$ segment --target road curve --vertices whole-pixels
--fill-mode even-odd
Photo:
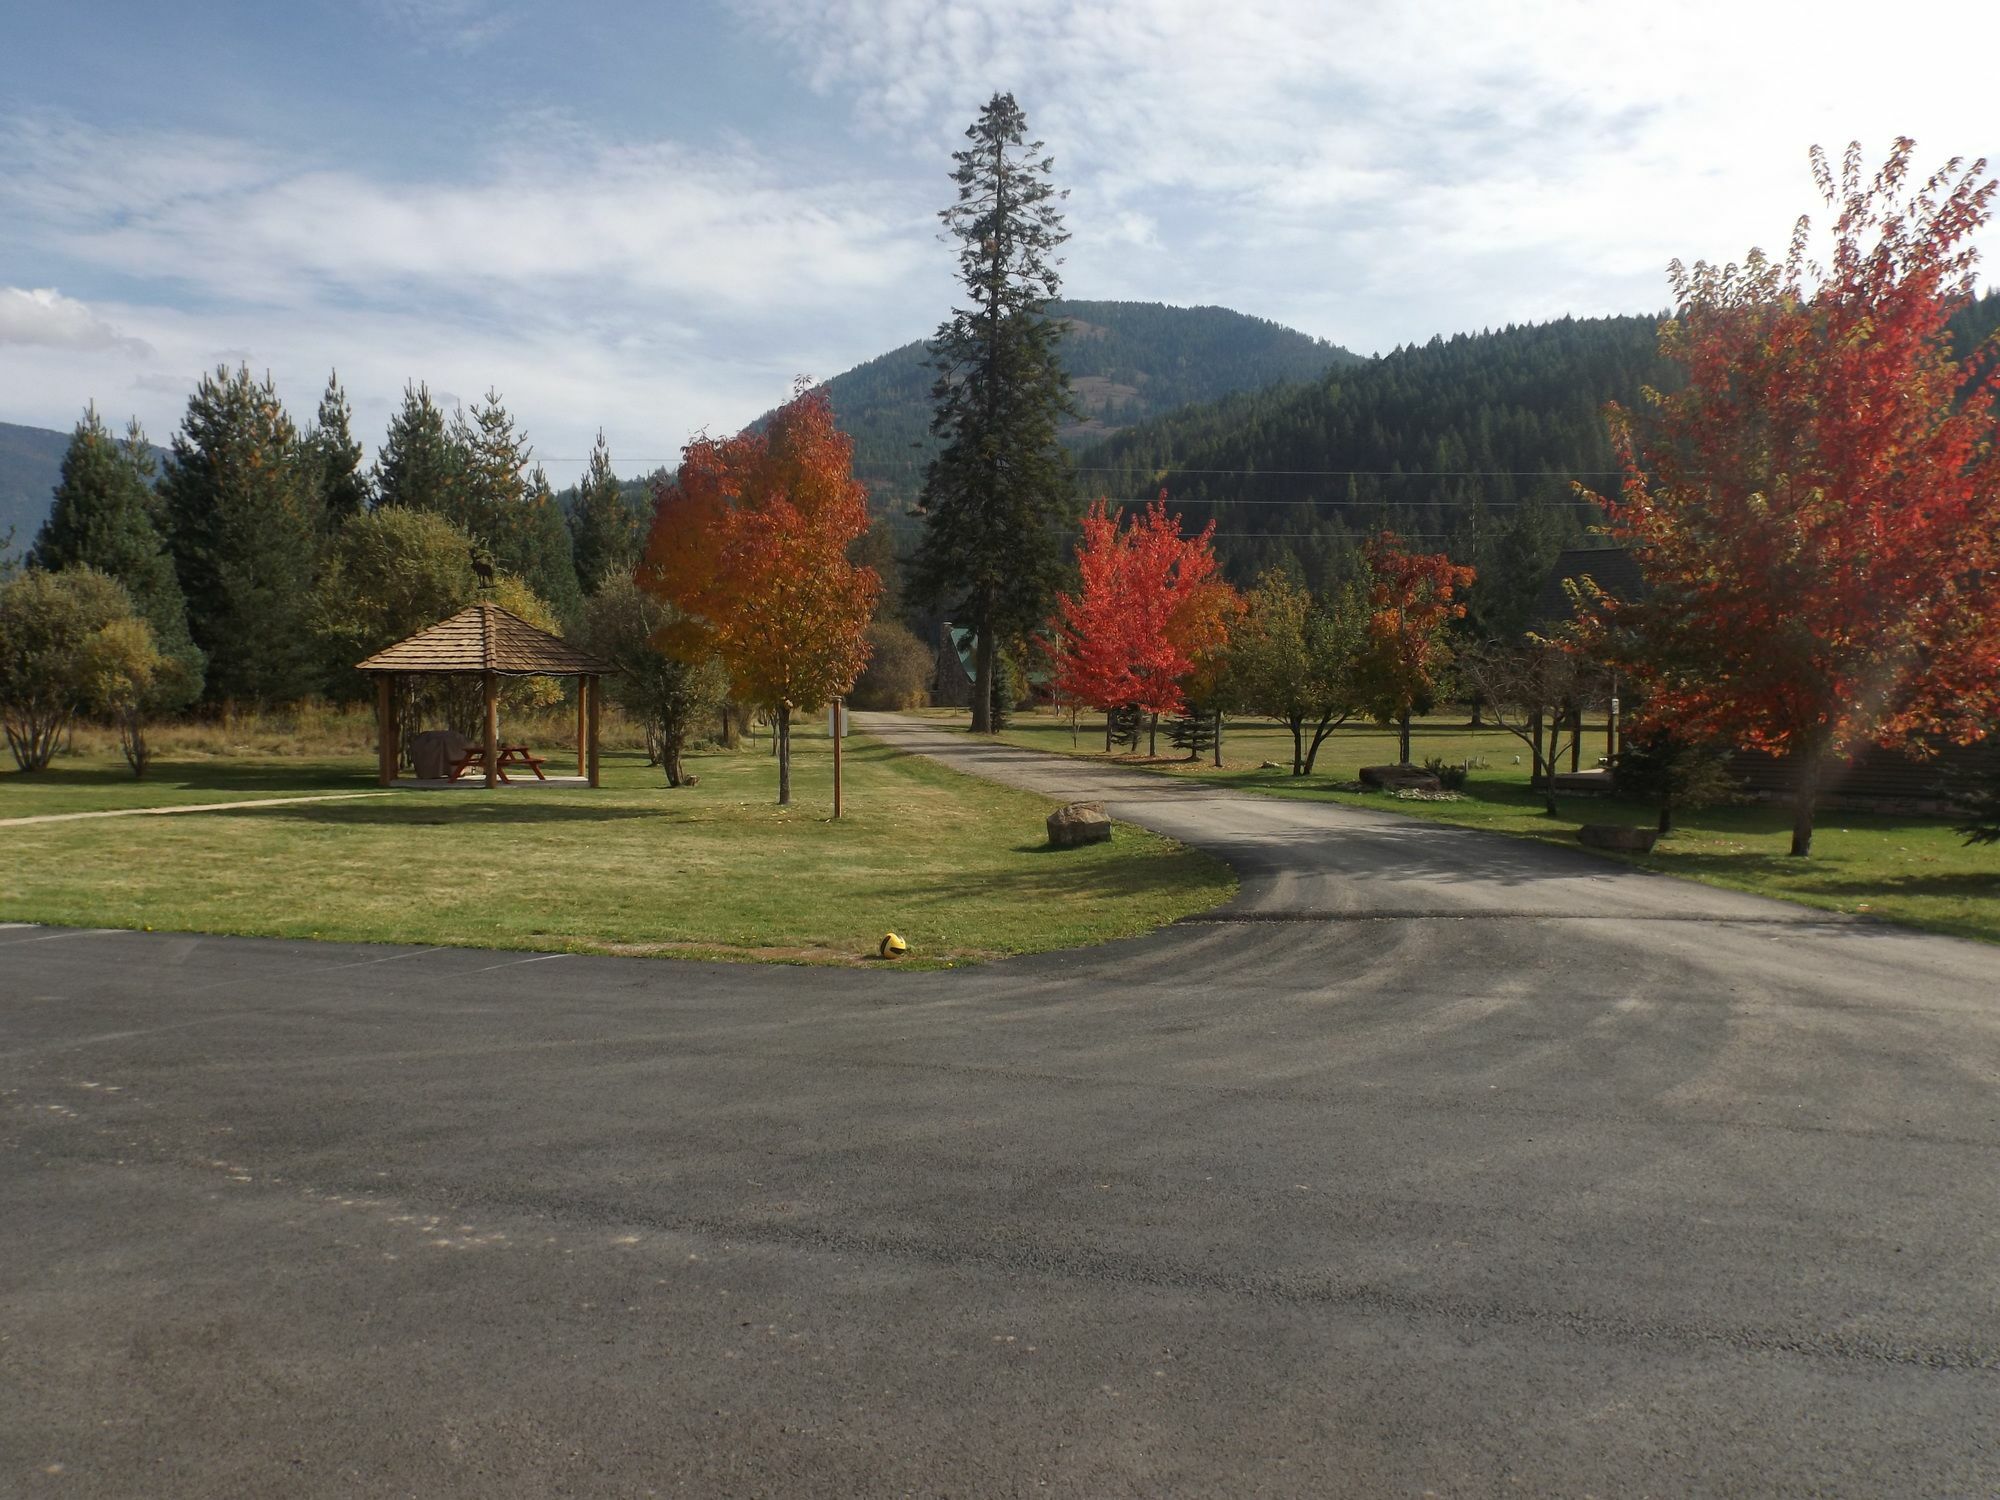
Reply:
[[[1536,847],[1367,812],[1224,792],[978,744],[907,720],[867,725],[900,747],[1058,796],[1082,796],[1235,861],[1243,891],[1229,908],[1141,940],[933,975],[0,928],[0,1493],[603,1494],[1994,1495],[2000,1477],[2000,950],[1835,919]]]

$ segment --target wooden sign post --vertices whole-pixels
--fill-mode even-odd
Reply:
[[[843,698],[835,698],[831,711],[831,725],[833,752],[833,817],[837,820],[842,816],[842,758],[843,744],[846,728]]]

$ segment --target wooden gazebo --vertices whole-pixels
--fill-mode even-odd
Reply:
[[[401,756],[394,708],[397,679],[404,676],[467,676],[483,680],[485,785],[496,786],[499,773],[498,679],[503,676],[560,676],[578,678],[578,774],[593,787],[599,786],[599,703],[601,675],[616,669],[494,603],[480,602],[359,662],[357,668],[377,678],[379,780],[384,786],[394,783]]]

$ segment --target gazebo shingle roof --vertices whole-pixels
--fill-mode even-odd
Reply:
[[[484,602],[467,607],[445,620],[383,650],[356,664],[364,672],[479,675],[489,670],[502,675],[581,675],[613,673],[617,669],[495,604]]]

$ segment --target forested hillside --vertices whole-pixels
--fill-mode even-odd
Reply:
[[[6,556],[6,541],[11,528],[13,554],[24,554],[49,512],[53,492],[59,480],[63,456],[70,440],[70,433],[0,422],[0,556]],[[165,458],[164,450],[153,448],[156,460]]]
[[[52,492],[59,478],[61,461],[69,435],[31,427],[0,423],[0,553],[11,530],[15,554],[25,552],[48,511]]]
[[[1079,413],[1064,435],[1072,447],[1080,447],[1124,427],[1189,403],[1209,401],[1234,391],[1315,378],[1332,367],[1362,363],[1359,355],[1272,322],[1217,307],[1181,308],[1152,303],[1062,301],[1053,309],[1070,324],[1061,348]],[[915,341],[831,379],[826,388],[842,427],[855,438],[855,472],[870,488],[876,510],[901,511],[916,497],[929,458],[932,372],[927,366],[924,343]]]
[[[1386,526],[1481,568],[1483,582],[1473,590],[1473,610],[1495,631],[1519,626],[1555,554],[1596,520],[1595,508],[1575,498],[1577,480],[1596,488],[1617,482],[1602,409],[1608,400],[1636,404],[1643,385],[1664,385],[1674,377],[1657,357],[1657,316],[1561,321],[1430,340],[1360,366],[1336,368],[1310,384],[1245,392],[1165,414],[1115,435],[1078,456],[1083,493],[1139,502],[1163,489],[1194,524],[1216,519],[1218,554],[1238,582],[1293,556],[1316,587],[1346,572],[1366,534]],[[2000,328],[2000,290],[1970,303],[1953,323],[1961,354]]]
[[[1514,623],[1557,550],[1579,532],[1591,514],[1573,495],[1574,480],[1608,480],[1613,461],[1601,410],[1606,400],[1637,401],[1641,386],[1667,378],[1656,353],[1655,317],[1562,321],[1453,337],[1402,349],[1362,367],[1338,369],[1310,385],[1242,393],[1145,423],[1086,452],[1079,460],[1085,492],[1138,501],[1162,489],[1194,522],[1217,521],[1219,555],[1239,582],[1289,555],[1297,557],[1311,583],[1320,587],[1349,568],[1358,540],[1385,526],[1478,565],[1488,580],[1479,600],[1498,625]]]

